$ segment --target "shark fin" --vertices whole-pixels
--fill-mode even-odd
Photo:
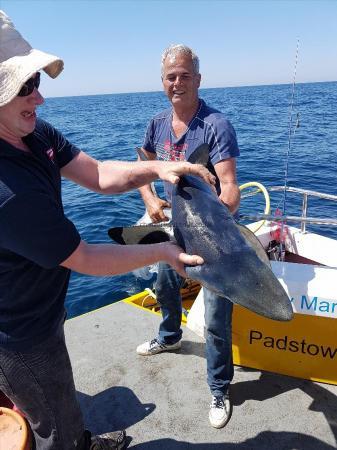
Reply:
[[[142,148],[138,147],[136,147],[136,150],[139,157],[141,161],[148,161],[148,158]]]
[[[205,143],[197,147],[190,156],[187,161],[194,164],[201,164],[206,167],[209,165],[209,144]]]
[[[119,244],[125,245],[144,244],[151,244],[163,242],[170,240],[169,226],[164,226],[152,224],[147,225],[142,225],[126,227],[113,227],[108,230],[108,234],[110,238]]]

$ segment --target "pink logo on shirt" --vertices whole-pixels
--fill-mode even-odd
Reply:
[[[171,145],[169,140],[166,140],[164,144],[164,150],[169,151],[170,151]]]
[[[55,149],[51,148],[47,150],[46,153],[49,159],[53,162],[54,162],[54,150]]]

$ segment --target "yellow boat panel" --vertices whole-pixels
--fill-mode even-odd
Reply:
[[[337,384],[337,348],[336,319],[299,314],[295,314],[293,320],[289,322],[278,322],[263,318],[235,304],[233,319],[233,356],[235,364],[258,369],[331,384]]]

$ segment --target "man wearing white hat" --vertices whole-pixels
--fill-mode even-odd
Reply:
[[[135,163],[113,162],[98,162],[67,141],[64,136],[49,124],[37,118],[36,109],[44,101],[38,90],[41,69],[54,79],[63,70],[63,61],[57,57],[32,48],[17,31],[5,13],[0,10],[0,388],[25,415],[32,429],[35,448],[39,450],[104,449],[122,449],[125,445],[125,431],[115,432],[103,437],[91,436],[90,431],[85,431],[81,413],[76,397],[71,366],[64,340],[63,326],[65,315],[64,302],[71,270],[92,275],[112,275],[126,272],[159,261],[165,261],[184,276],[184,264],[203,264],[199,256],[185,254],[178,246],[168,243],[140,246],[117,246],[106,244],[96,245],[84,243],[72,222],[64,215],[60,188],[62,175],[96,192],[108,194],[120,193],[149,183],[156,178],[175,183],[183,173],[197,174],[213,185],[215,179],[203,166],[186,163],[148,161]]]

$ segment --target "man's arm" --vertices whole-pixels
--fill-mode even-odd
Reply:
[[[97,276],[110,276],[129,272],[137,268],[146,266],[160,261],[164,261],[171,265],[180,275],[186,278],[187,276],[184,269],[184,265],[198,265],[203,263],[203,259],[196,255],[189,255],[183,252],[181,248],[171,242],[165,242],[157,244],[141,245],[132,245],[122,246],[111,244],[88,244],[82,240],[75,251],[59,265],[80,273]]]
[[[139,187],[139,191],[143,200],[146,209],[153,223],[157,223],[169,220],[162,209],[166,208],[170,208],[171,207],[170,203],[158,197],[158,196],[150,184]],[[142,148],[140,149],[148,160],[156,160],[156,154],[152,152],[149,152]],[[138,160],[141,160],[138,155]]]
[[[179,181],[179,177],[184,174],[191,174],[199,176],[208,183],[214,184],[215,180],[212,174],[202,166],[185,162],[178,163],[174,162],[148,161],[134,162],[108,161],[100,162],[91,157],[84,152],[80,152],[76,157],[61,169],[61,175],[91,190],[104,194],[108,194],[121,193],[150,183],[154,180],[160,178],[175,184]]]
[[[219,197],[221,201],[227,205],[231,213],[235,213],[239,206],[240,200],[240,191],[237,183],[236,170],[236,158],[231,158],[221,161],[214,166],[215,170],[220,182],[220,187],[221,191]]]

